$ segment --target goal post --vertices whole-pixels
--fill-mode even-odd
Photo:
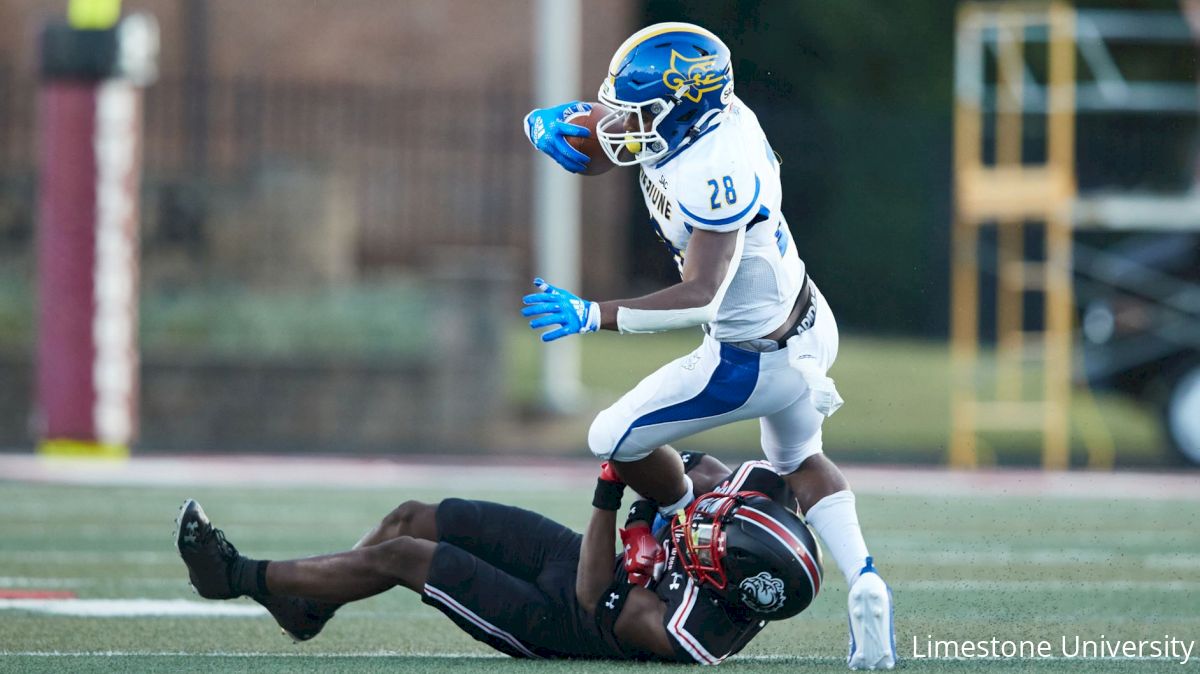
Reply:
[[[37,126],[39,154],[37,237],[37,338],[35,360],[34,429],[40,454],[114,457],[127,455],[137,429],[138,363],[137,353],[138,199],[140,180],[141,91],[153,79],[158,27],[148,15],[133,15],[116,24],[120,5],[110,0],[85,0],[71,3],[70,22],[52,21],[42,32]]]

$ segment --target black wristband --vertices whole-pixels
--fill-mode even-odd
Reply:
[[[593,498],[592,504],[595,508],[614,512],[620,509],[621,504],[621,500],[625,487],[624,483],[607,481],[598,478]]]
[[[680,452],[680,457],[684,464],[685,473],[689,472],[698,466],[706,455],[706,453],[697,451],[689,451],[685,452]]]
[[[644,523],[652,527],[657,513],[657,509],[653,501],[646,499],[636,501],[630,508],[625,524],[625,529],[636,523]]]

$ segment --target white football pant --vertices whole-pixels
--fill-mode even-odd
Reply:
[[[644,458],[658,447],[712,428],[747,419],[760,418],[762,450],[777,472],[784,475],[793,472],[805,459],[822,451],[822,423],[825,416],[814,407],[811,392],[801,372],[789,365],[789,356],[815,364],[815,370],[824,376],[836,358],[839,339],[836,321],[814,285],[811,298],[816,309],[814,326],[789,340],[789,348],[762,353],[721,343],[706,335],[698,349],[660,368],[596,417],[590,428],[588,440],[591,451],[601,459],[627,462]]]

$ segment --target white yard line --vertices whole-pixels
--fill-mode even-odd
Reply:
[[[99,618],[116,617],[255,617],[266,615],[266,611],[262,606],[252,605],[194,601],[179,599],[0,599],[0,610],[14,610],[66,616]]]
[[[0,657],[43,657],[47,658],[126,657],[195,657],[218,658],[303,658],[307,659],[374,658],[388,657],[402,658],[513,660],[509,656],[497,653],[372,651],[339,653],[329,652],[309,653],[287,652],[243,652],[131,651],[0,651]],[[1123,656],[1096,658],[1049,656],[1034,658],[993,656],[989,657],[954,658],[921,658],[928,662],[945,661],[998,662],[1014,661],[1033,662],[1038,661],[1091,662],[1096,660],[1113,661],[1170,661],[1170,658],[1146,656]],[[726,663],[754,662],[844,663],[846,658],[839,656],[789,655],[773,654],[733,655]],[[910,664],[915,661],[905,658]]]
[[[1174,580],[1058,580],[1022,579],[1001,580],[960,579],[909,580],[896,584],[895,591],[910,590],[931,590],[1013,592],[1048,590],[1131,591],[1151,591],[1172,592],[1200,590],[1200,581]]]
[[[156,586],[180,588],[186,586],[186,576],[173,578],[139,577],[71,577],[7,576],[0,576],[0,588],[68,589],[102,586],[124,586],[135,587]]]
[[[366,658],[389,657],[454,658],[511,659],[509,656],[497,653],[451,653],[380,651],[348,652],[344,653],[328,652],[303,653],[297,652],[224,652],[220,651],[204,652],[169,651],[5,651],[0,651],[0,656],[48,657],[203,657],[222,658],[226,657],[243,658],[275,657],[298,658]]]

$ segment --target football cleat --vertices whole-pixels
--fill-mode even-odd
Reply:
[[[848,666],[854,670],[864,670],[893,669],[896,661],[892,596],[891,591],[873,566],[873,557],[867,557],[865,565],[850,590],[848,600],[850,635]]]
[[[307,641],[319,634],[329,619],[333,617],[334,611],[319,603],[311,600],[294,597],[267,596],[263,597],[254,596],[253,599],[269,611],[285,635],[297,642]]]
[[[200,596],[210,599],[230,599],[241,595],[232,588],[233,572],[241,557],[234,546],[227,541],[222,531],[214,527],[199,504],[194,500],[188,499],[181,508],[177,522],[176,545],[180,555],[188,569],[190,584]]]

